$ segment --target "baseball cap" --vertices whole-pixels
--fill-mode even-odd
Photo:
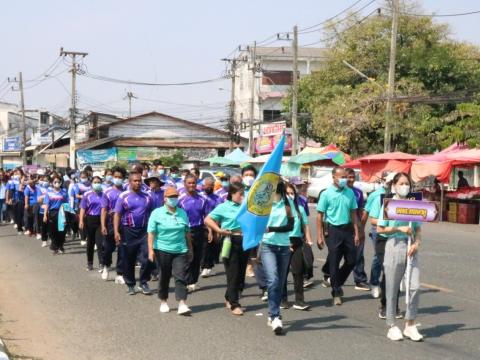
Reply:
[[[172,197],[177,196],[177,198],[179,194],[176,188],[169,186],[171,187],[167,187],[165,191],[165,197]]]

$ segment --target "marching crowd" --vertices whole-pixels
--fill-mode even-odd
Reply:
[[[151,164],[136,164],[128,171],[118,165],[101,173],[87,167],[81,172],[69,171],[65,174],[41,168],[34,174],[25,174],[20,167],[10,172],[0,171],[0,221],[10,220],[20,235],[34,236],[55,255],[63,255],[66,236],[86,247],[86,269],[93,272],[96,252],[102,280],[108,280],[114,271],[115,284],[127,285],[127,294],[153,294],[147,282],[157,279],[161,313],[168,313],[169,284],[173,276],[178,315],[187,315],[192,312],[186,302],[188,294],[198,289],[199,278],[213,275],[213,268],[222,261],[226,276],[225,307],[239,317],[246,310],[240,304],[246,276],[254,276],[261,291],[261,299],[268,302],[268,324],[276,334],[281,334],[283,329],[281,310],[290,307],[287,298],[287,276],[292,273],[295,300],[292,307],[298,310],[310,309],[304,298],[304,289],[313,285],[313,241],[309,224],[309,205],[306,197],[299,192],[300,178],[282,179],[277,186],[267,227],[258,248],[245,250],[242,245],[242,230],[236,216],[257,175],[257,170],[252,166],[242,167],[241,176],[230,176],[223,173],[201,180],[199,169],[183,170],[173,166],[167,170],[159,160]],[[371,291],[373,298],[380,298],[379,317],[387,320],[389,340],[400,340],[406,337],[416,341],[423,340],[415,324],[419,298],[418,251],[421,239],[421,225],[383,219],[383,198],[407,198],[413,186],[407,173],[385,174],[382,180],[384,186],[369,195],[365,204],[363,192],[354,187],[355,175],[354,170],[337,167],[332,171],[333,185],[321,192],[316,209],[316,242],[319,249],[328,248],[327,260],[322,269],[323,277],[322,286],[330,288],[333,304],[339,306],[344,296],[342,286],[353,271],[356,291]],[[409,299],[405,315],[400,311],[399,302],[401,282],[404,277],[407,255],[412,259]],[[372,227],[367,230],[375,251],[369,281],[364,269],[365,228],[368,221]],[[396,321],[404,317],[406,323],[403,331],[396,325]],[[140,268],[137,287],[135,272],[137,264]],[[408,247],[408,237],[412,237],[412,245]],[[115,251],[117,263],[112,267]]]

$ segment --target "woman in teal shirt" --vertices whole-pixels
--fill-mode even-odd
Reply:
[[[240,224],[236,220],[241,205],[244,198],[244,184],[235,182],[230,184],[227,199],[227,201],[219,205],[209,214],[205,220],[206,225],[215,232],[226,237],[224,240],[224,247],[228,246],[229,237],[231,242],[231,248],[227,257],[222,258],[225,267],[227,280],[227,287],[225,295],[225,306],[230,309],[234,315],[243,315],[243,311],[239,301],[240,293],[244,283],[247,264],[249,255],[249,251],[244,251],[242,246],[243,240]]]
[[[280,305],[284,286],[290,261],[291,254],[290,247],[290,232],[293,230],[294,220],[290,203],[286,196],[286,190],[284,182],[280,181],[277,186],[267,227],[260,246],[260,256],[265,274],[268,292],[268,298],[269,316],[268,323],[277,336],[283,332],[283,326],[280,314]]]
[[[393,220],[385,220],[383,214],[385,209],[382,207],[377,224],[377,233],[387,235],[387,240],[385,248],[384,263],[385,284],[386,292],[386,317],[389,328],[387,336],[390,339],[395,341],[402,340],[404,336],[414,341],[421,341],[424,337],[418,332],[415,322],[418,310],[420,279],[419,281],[418,251],[421,240],[421,229],[419,223],[412,222],[410,227],[408,222]],[[395,324],[398,294],[401,281],[405,275],[407,256],[411,258],[410,297],[405,316],[406,323],[403,333]],[[411,190],[411,181],[407,173],[398,173],[394,178],[392,184],[392,190],[395,190],[395,194],[394,199],[406,199]],[[408,239],[411,235],[413,241],[408,248]]]
[[[177,207],[179,194],[174,187],[168,187],[165,192],[165,205],[154,210],[150,216],[147,229],[148,233],[148,239],[149,257],[150,261],[156,260],[160,272],[159,285],[160,313],[168,313],[170,310],[167,303],[170,280],[173,274],[175,281],[175,293],[176,299],[179,303],[178,310],[178,315],[187,315],[192,312],[185,302],[187,298],[187,271],[188,265],[191,260],[192,252],[188,217],[185,211]]]

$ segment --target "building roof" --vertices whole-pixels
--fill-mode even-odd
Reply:
[[[156,111],[151,112],[147,113],[128,118],[118,120],[118,121],[106,124],[100,126],[105,126],[112,127],[117,125],[122,124],[149,116],[156,116],[168,118],[177,121],[182,122],[187,125],[201,129],[216,132],[224,136],[229,136],[228,132],[197,123],[172,116],[161,113]]]
[[[274,58],[279,59],[283,58],[285,59],[289,59],[293,57],[293,49],[290,47],[256,47],[256,56],[260,58]],[[326,57],[326,53],[329,49],[323,48],[298,47],[298,54],[299,58],[321,59]]]

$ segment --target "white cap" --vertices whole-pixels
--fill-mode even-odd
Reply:
[[[393,172],[390,173],[386,176],[385,181],[387,183],[392,182],[397,173]]]
[[[103,176],[102,172],[98,171],[94,171],[96,172],[93,172],[93,177],[99,177],[103,179]]]
[[[41,168],[37,169],[37,175],[45,175],[45,170]]]

